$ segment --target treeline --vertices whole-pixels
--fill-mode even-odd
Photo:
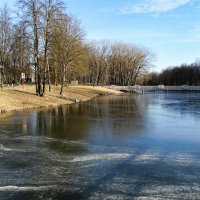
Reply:
[[[51,91],[51,85],[61,85],[60,95],[62,94],[64,85],[68,84],[72,80],[78,80],[81,82],[93,85],[104,85],[108,84],[129,85],[133,85],[140,75],[143,74],[150,65],[153,57],[152,53],[145,48],[136,46],[132,44],[126,44],[118,42],[112,43],[108,42],[86,42],[84,31],[82,29],[79,20],[74,16],[67,13],[63,2],[56,0],[19,0],[16,9],[18,12],[18,18],[12,19],[6,4],[0,11],[0,79],[1,87],[12,82],[18,82],[23,78],[21,74],[25,74],[26,78],[34,78],[36,85],[36,94],[42,96],[45,92],[46,86]]]
[[[84,61],[87,51],[85,50],[86,46],[83,41],[84,39],[84,34],[80,27],[80,23],[74,16],[68,15],[65,11],[63,3],[57,0],[19,0],[17,6],[18,4],[18,20],[11,20],[6,4],[1,10],[0,15],[0,59],[2,68],[1,79],[1,83],[9,83],[13,80],[17,83],[22,77],[22,73],[25,73],[26,77],[33,77],[33,72],[36,85],[36,94],[42,96],[45,92],[46,84],[48,84],[50,90],[51,83],[56,84],[61,84],[61,95],[66,78],[66,74],[70,75],[71,74],[75,75],[81,71],[80,67]]]
[[[189,65],[185,64],[181,65],[182,66],[168,68],[164,70],[160,73],[156,73],[154,72],[149,74],[144,77],[143,82],[144,85],[162,85],[160,84],[168,85],[172,85],[170,86],[177,85],[200,85],[200,63],[197,62]]]
[[[135,85],[137,78],[146,73],[147,68],[151,65],[152,57],[153,59],[153,54],[149,51],[143,47],[139,47],[132,44],[126,44],[118,42],[113,44],[105,41],[99,44],[97,43],[92,44],[91,49],[89,56],[89,69],[87,78],[87,82],[91,83],[94,85],[100,85],[98,84],[107,85],[113,84],[116,85],[125,85],[123,86],[131,85]]]
[[[74,16],[67,13],[63,2],[58,0],[19,0],[16,8],[17,12],[17,18],[12,18],[8,8],[5,4],[0,10],[0,84],[2,89],[3,84],[18,83],[24,79],[31,79],[35,82],[37,95],[43,96],[47,87],[50,92],[52,85],[61,85],[60,94],[62,95],[64,86],[69,84],[73,80],[77,80],[82,83],[93,85],[133,85],[137,84],[146,85],[200,85],[200,63],[195,63],[188,65],[185,64],[180,66],[168,68],[159,73],[152,73],[148,74],[147,70],[151,65],[154,55],[146,48],[128,43],[103,41],[99,42],[88,42],[85,37],[85,33],[81,27],[80,21]]]

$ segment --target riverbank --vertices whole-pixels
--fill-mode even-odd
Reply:
[[[100,95],[118,94],[122,93],[121,92],[109,89],[104,87],[98,86],[99,87],[85,86],[71,86],[64,88],[63,96],[59,95],[60,87],[58,86],[52,86],[52,90],[51,92],[47,91],[44,97],[39,97],[35,95],[35,86],[26,85],[22,86],[18,86],[11,87],[5,87],[1,90],[0,91],[0,114],[8,112],[13,111],[38,108],[55,106],[74,103],[79,102],[86,101]]]

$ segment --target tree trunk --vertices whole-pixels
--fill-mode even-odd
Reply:
[[[49,92],[51,92],[51,77],[49,63],[47,58],[47,66],[48,76],[48,80]]]
[[[62,74],[61,85],[60,95],[63,95],[63,92],[65,80],[65,66],[63,66]]]
[[[0,69],[0,79],[1,89],[3,89],[3,69]]]
[[[33,8],[32,13],[33,21],[34,37],[34,58],[35,62],[36,78],[36,94],[40,96],[43,96],[42,84],[41,73],[41,67],[39,65],[39,45],[38,32],[37,15],[36,7],[35,2],[32,2],[32,10]]]

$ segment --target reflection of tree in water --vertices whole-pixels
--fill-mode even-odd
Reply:
[[[51,137],[57,138],[61,138],[71,140],[83,139],[92,133],[95,137],[96,132],[103,132],[107,134],[120,135],[137,132],[144,127],[144,113],[145,105],[146,104],[142,105],[143,100],[141,100],[139,96],[131,95],[126,95],[122,96],[109,96],[96,98],[90,101],[78,104],[69,105],[51,109],[47,111],[41,111],[37,113],[37,133],[41,135],[47,135]]]
[[[86,120],[79,117],[78,112],[77,114],[73,114],[75,107],[71,108],[71,106],[62,106],[64,107],[59,107],[51,109],[47,111],[42,111],[38,112],[37,117],[37,132],[41,135],[47,135],[50,137],[63,139],[72,140],[81,139],[87,130],[89,125],[87,121]]]
[[[101,107],[102,104],[103,110],[103,115],[102,120],[100,124],[103,128],[105,133],[120,136],[124,137],[123,136],[128,134],[132,134],[139,133],[141,129],[142,130],[144,129],[145,121],[144,123],[145,117],[145,113],[144,115],[146,105],[144,99],[141,99],[142,97],[138,95],[125,95],[121,96],[112,96],[105,98],[98,98],[94,100],[98,103],[98,104],[97,108],[102,110]]]

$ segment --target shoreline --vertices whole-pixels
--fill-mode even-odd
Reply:
[[[0,92],[0,120],[4,116],[8,116],[12,113],[16,111],[31,110],[42,108],[54,107],[58,106],[82,102],[87,101],[95,97],[106,95],[113,95],[122,94],[123,92],[118,91],[110,89],[100,86],[86,86],[82,85],[74,86],[69,86],[64,88],[64,91],[62,97],[59,93],[60,87],[58,86],[52,86],[52,92],[46,91],[46,92],[44,97],[38,97],[35,93],[35,85],[20,85],[15,87],[10,86],[4,87]]]

